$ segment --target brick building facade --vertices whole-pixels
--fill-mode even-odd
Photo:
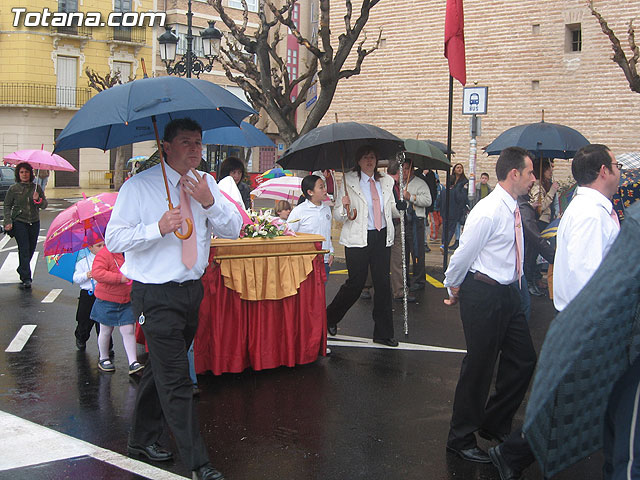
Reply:
[[[611,61],[612,52],[610,43],[583,0],[464,0],[468,87],[476,83],[488,87],[488,114],[482,118],[482,136],[478,138],[478,160],[476,172],[488,171],[495,184],[494,157],[489,157],[480,150],[507,128],[521,124],[540,121],[542,108],[547,122],[566,124],[580,131],[593,143],[606,143],[616,154],[640,150],[640,94],[631,91],[621,69]],[[340,121],[363,121],[383,127],[402,137],[429,138],[446,142],[447,127],[448,75],[447,62],[443,55],[445,0],[432,1],[382,0],[372,11],[366,30],[369,46],[383,29],[381,48],[365,59],[361,74],[340,82],[336,96],[324,122],[333,122],[336,112]],[[627,33],[629,19],[640,17],[640,2],[595,0],[594,4],[617,34],[629,56]],[[469,151],[469,118],[461,114],[462,86],[456,81],[454,85],[453,148],[457,153],[453,160],[468,165]],[[337,32],[343,24],[344,2],[332,2],[332,23]],[[556,164],[556,178],[564,178],[570,174],[569,161],[558,160]]]

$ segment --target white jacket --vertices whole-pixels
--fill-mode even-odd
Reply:
[[[339,182],[333,213],[335,220],[344,223],[340,237],[339,243],[347,247],[365,247],[367,243],[368,209],[364,195],[360,187],[360,179],[357,172],[347,172],[344,176],[350,201],[350,210],[357,209],[357,215],[355,220],[348,220],[346,210],[342,204],[342,199],[344,195],[344,182]],[[387,230],[386,241],[386,246],[390,247],[393,243],[394,235],[394,227],[392,219],[400,216],[396,208],[393,192],[394,179],[383,173],[379,181],[382,188],[383,207]]]
[[[417,216],[421,218],[425,218],[426,214],[425,208],[431,206],[432,202],[430,191],[426,182],[420,178],[413,175],[410,180],[407,187],[407,190],[411,196],[410,203],[412,204]]]

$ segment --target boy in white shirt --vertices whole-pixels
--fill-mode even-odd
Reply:
[[[76,317],[77,326],[75,330],[76,346],[78,350],[83,351],[86,349],[86,343],[90,336],[91,330],[95,326],[97,336],[99,333],[99,324],[91,319],[90,315],[95,299],[93,292],[95,285],[92,275],[91,269],[96,255],[104,245],[104,241],[101,240],[88,248],[88,252],[82,258],[78,257],[73,276],[73,283],[79,285],[81,289],[78,299],[78,303]]]

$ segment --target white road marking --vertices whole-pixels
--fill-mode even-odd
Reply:
[[[332,337],[328,337],[327,345],[334,346],[360,348],[374,348],[398,350],[419,351],[427,351],[451,353],[466,353],[466,350],[444,347],[426,345],[411,343],[399,342],[399,347],[390,347],[385,345],[374,343],[371,339],[360,337],[339,335]]]
[[[0,240],[0,251],[2,251],[2,250],[9,241],[11,238],[10,236],[5,234],[5,236],[1,239]]]
[[[16,271],[19,264],[19,259],[18,252],[10,252],[0,268],[0,284],[20,283],[20,278]],[[37,250],[33,256],[30,263],[32,273],[34,274],[39,254]]]
[[[145,463],[131,459],[115,452],[105,449],[20,418],[16,416],[0,411],[0,422],[3,426],[3,435],[0,435],[0,451],[4,452],[0,458],[0,471],[82,456],[89,456],[110,464],[145,478],[163,480],[182,480],[186,478]]]
[[[44,298],[41,302],[42,303],[53,303],[55,300],[63,290],[64,289],[52,289]]]
[[[5,351],[6,352],[10,353],[21,352],[27,342],[34,331],[37,325],[23,325]]]

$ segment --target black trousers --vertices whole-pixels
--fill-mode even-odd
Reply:
[[[19,261],[19,265],[17,271],[22,282],[32,279],[30,263],[36,248],[40,227],[40,222],[26,223],[19,221],[14,221],[13,224],[14,237],[18,245]]]
[[[95,327],[96,335],[98,335],[100,330],[99,323],[92,320],[90,317],[91,310],[95,301],[95,295],[89,295],[88,290],[81,289],[80,294],[78,298],[78,302],[76,314],[76,319],[77,325],[75,331],[75,336],[78,341],[85,343],[89,339],[92,328]]]
[[[358,299],[364,286],[370,268],[374,291],[373,300],[374,339],[385,339],[394,337],[392,306],[392,299],[390,283],[390,247],[386,247],[386,228],[379,231],[375,230],[368,230],[367,246],[358,248],[352,247],[345,247],[345,258],[348,271],[348,278],[341,287],[331,303],[327,308],[327,325],[335,325],[341,321],[345,314]]]
[[[529,466],[535,461],[534,455],[523,433],[521,427],[510,434],[509,436],[500,448],[500,450],[505,460],[510,467],[517,472],[521,472]]]
[[[426,285],[425,257],[425,227],[424,218],[420,217],[415,217],[414,221],[406,223],[407,229],[406,241],[409,249],[406,251],[411,253],[411,261],[413,276],[413,284]]]
[[[467,353],[463,360],[454,399],[453,411],[447,445],[457,449],[473,448],[477,445],[474,432],[482,428],[494,434],[506,434],[510,432],[513,418],[524,397],[536,364],[536,355],[531,339],[524,313],[521,308],[519,290],[513,285],[491,285],[474,279],[472,274],[468,273],[460,289],[460,310],[467,348]],[[495,392],[489,396],[496,361],[498,361]]]
[[[192,382],[189,375],[187,353],[197,329],[199,308],[203,297],[203,288],[201,280],[177,284],[173,282],[162,284],[151,284],[133,283],[131,295],[135,318],[144,313],[144,322],[141,326],[147,342],[149,357],[138,387],[132,426],[129,436],[130,443],[145,446],[158,441],[163,432],[163,426],[166,421],[174,436],[184,464],[192,471],[209,462],[207,449],[201,437],[192,391]]]

